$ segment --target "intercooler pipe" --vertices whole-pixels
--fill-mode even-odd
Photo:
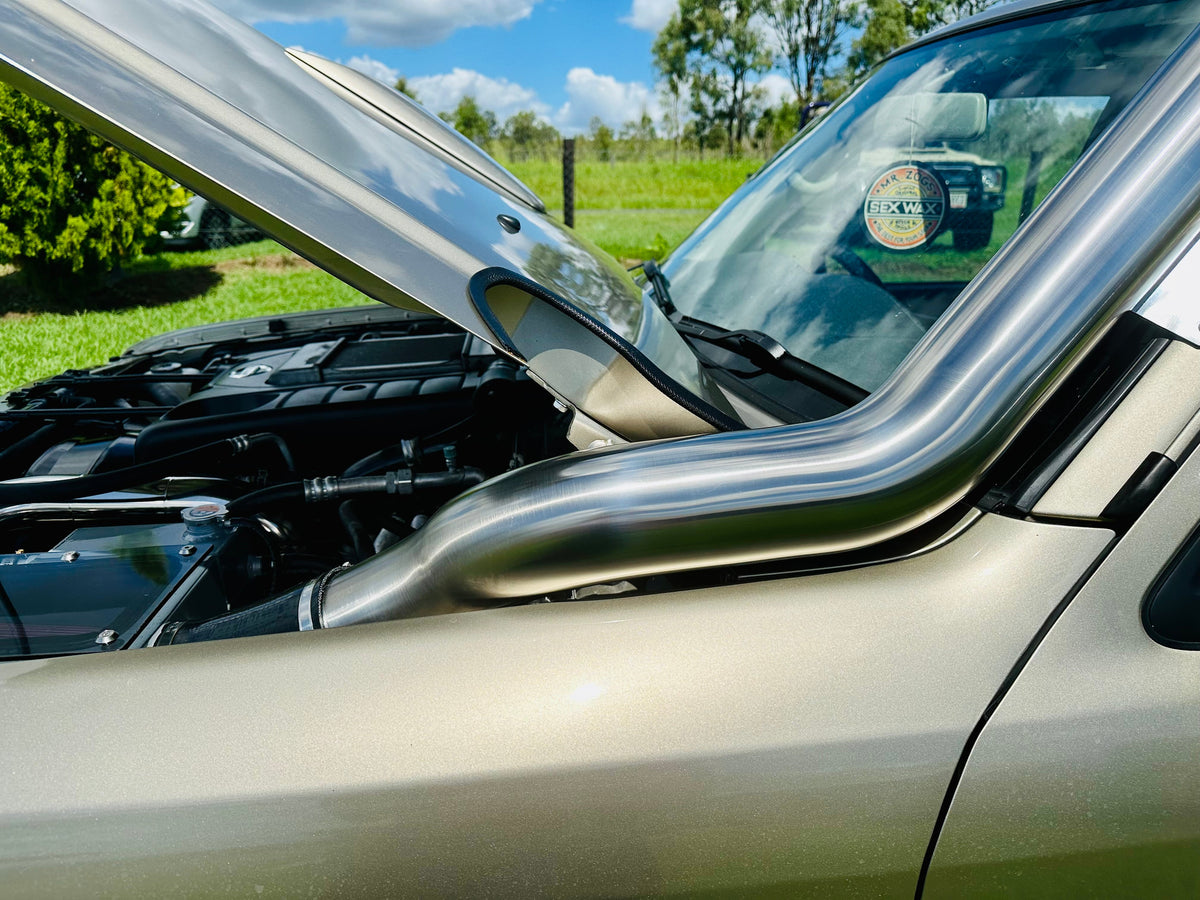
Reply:
[[[859,405],[825,421],[604,449],[565,456],[516,470],[461,494],[406,540],[358,565],[336,571],[265,605],[258,614],[283,630],[344,625],[475,608],[618,579],[848,551],[879,543],[929,521],[968,497],[990,465],[1117,315],[1155,286],[1195,233],[1200,200],[1200,82],[1200,40],[1193,34],[935,325],[886,384]]]

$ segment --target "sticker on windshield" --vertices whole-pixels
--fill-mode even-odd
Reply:
[[[881,174],[872,185],[867,194],[863,209],[866,230],[877,243],[891,250],[911,250],[923,247],[935,238],[946,213],[946,192],[936,173],[917,165],[906,164],[892,167]]]

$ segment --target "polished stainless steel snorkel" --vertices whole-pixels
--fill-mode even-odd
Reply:
[[[1057,383],[1113,319],[1159,280],[1190,239],[1200,201],[1200,63],[1200,41],[1194,33],[1097,144],[958,299],[887,383],[860,405],[822,422],[629,446],[575,454],[526,467],[481,485],[450,502],[412,537],[369,560],[321,580],[296,595],[305,627],[326,627],[440,613],[644,575],[810,556],[865,547],[914,529],[961,501]]]

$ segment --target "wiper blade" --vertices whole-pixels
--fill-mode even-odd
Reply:
[[[728,330],[686,317],[672,321],[676,330],[686,337],[714,345],[744,358],[763,371],[778,377],[803,383],[848,406],[853,406],[869,396],[869,392],[835,374],[792,354],[778,341],[766,334],[753,330]]]

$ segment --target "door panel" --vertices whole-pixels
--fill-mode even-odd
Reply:
[[[1144,602],[1195,530],[1200,506],[1200,461],[1194,453],[1141,518],[1118,544],[1047,635],[980,734],[951,805],[926,881],[926,897],[958,897],[966,893],[1033,896],[1200,896],[1200,652],[1163,646],[1146,633],[1142,615]]]

